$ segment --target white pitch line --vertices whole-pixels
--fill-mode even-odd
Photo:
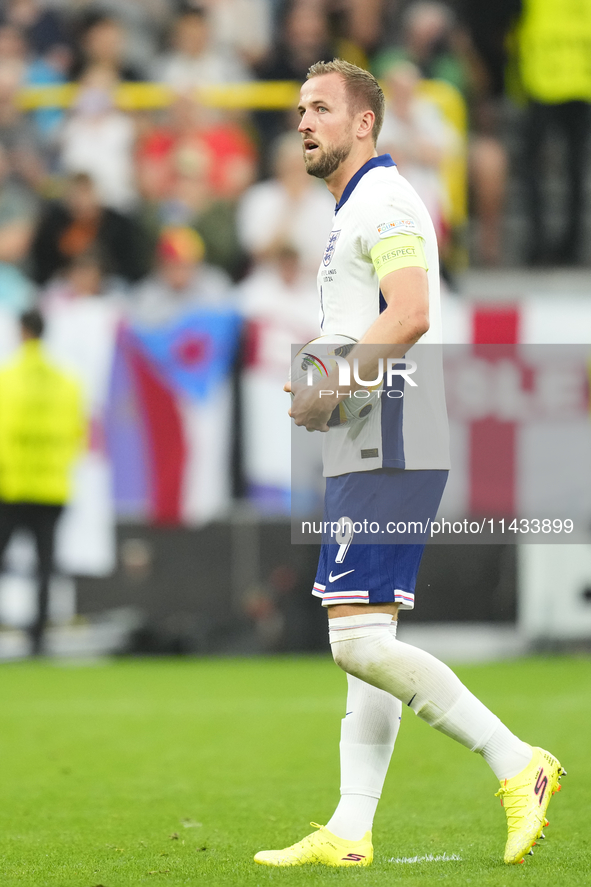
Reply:
[[[393,863],[404,864],[409,864],[423,862],[457,861],[461,861],[462,857],[456,854],[450,854],[444,853],[439,855],[435,855],[429,854],[421,856],[392,858],[389,861]]]

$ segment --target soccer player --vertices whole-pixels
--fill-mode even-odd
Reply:
[[[402,704],[408,705],[426,723],[484,757],[498,779],[508,824],[505,863],[520,863],[542,833],[547,806],[564,770],[554,756],[519,739],[461,683],[451,670],[428,653],[396,640],[397,611],[413,607],[415,582],[423,544],[348,544],[323,541],[314,592],[328,609],[329,637],[334,659],[348,675],[347,707],[341,734],[341,799],[330,821],[289,848],[256,853],[255,862],[273,866],[320,864],[332,866],[370,865],[373,857],[372,824],[397,734]],[[376,355],[402,357],[414,343],[440,343],[438,255],[434,228],[423,204],[388,155],[377,156],[376,143],[383,117],[384,95],[372,74],[339,59],[313,65],[301,90],[299,109],[304,161],[308,174],[324,179],[336,202],[335,222],[318,274],[323,334],[345,334],[360,341],[347,358],[359,355],[360,379],[375,379]],[[379,514],[386,500],[394,506],[413,501],[422,517],[435,516],[447,475],[446,432],[440,416],[444,405],[442,389],[436,384],[412,388],[421,417],[402,401],[381,397],[380,403],[358,427],[328,427],[328,420],[340,397],[363,387],[354,381],[347,389],[323,380],[321,389],[335,391],[333,396],[319,396],[319,385],[295,390],[290,413],[296,424],[327,433],[324,440],[325,520],[344,518],[362,499]]]

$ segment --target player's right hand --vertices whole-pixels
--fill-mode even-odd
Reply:
[[[315,386],[309,387],[302,384],[292,391],[291,383],[287,382],[283,389],[293,395],[291,407],[288,413],[297,426],[305,426],[307,431],[318,431],[325,432],[329,431],[328,421],[336,405],[336,400],[333,395],[326,396],[320,396],[321,387]]]

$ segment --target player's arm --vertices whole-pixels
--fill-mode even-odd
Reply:
[[[416,266],[394,270],[385,275],[381,282],[381,291],[387,306],[360,340],[360,344],[404,345],[409,346],[417,342],[429,329],[429,295],[427,274],[426,269]]]
[[[362,379],[376,379],[379,358],[402,357],[408,348],[419,340],[429,330],[429,293],[427,273],[428,269],[422,240],[419,236],[403,234],[380,240],[370,253],[379,280],[381,293],[387,305],[348,356],[349,361],[358,360],[358,377]],[[351,393],[362,387],[351,374],[351,385],[347,390]]]
[[[380,240],[371,250],[370,255],[379,280],[380,289],[387,306],[361,339],[360,344],[388,346],[402,344],[409,346],[415,343],[429,328],[429,295],[427,274],[428,268],[421,236],[403,234]],[[385,351],[383,356],[392,356]]]
[[[358,379],[376,379],[379,358],[400,357],[429,329],[429,298],[427,269],[422,240],[419,236],[405,234],[383,239],[372,250],[370,254],[380,282],[380,289],[387,305],[348,356],[349,363],[358,358]],[[334,391],[334,395],[318,396],[318,386],[301,390],[292,404],[290,414],[297,425],[305,425],[308,430],[328,431],[327,421],[338,402],[363,386],[351,376],[351,384],[345,387],[338,384],[338,374],[321,382],[322,388]]]

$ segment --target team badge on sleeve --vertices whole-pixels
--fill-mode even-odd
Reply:
[[[336,245],[338,239],[341,232],[341,229],[331,232],[324,254],[323,259],[323,264],[325,267],[329,265],[332,259]]]
[[[406,233],[411,234],[420,234],[418,227],[412,219],[397,219],[395,220],[380,223],[377,227],[378,234],[382,238],[390,237],[396,234],[402,234]]]

